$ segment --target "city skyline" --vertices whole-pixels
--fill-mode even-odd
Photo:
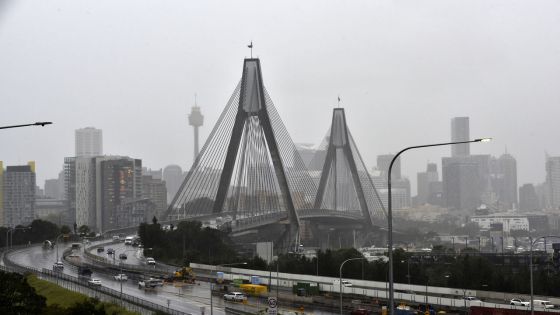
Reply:
[[[560,28],[554,18],[560,9],[555,2],[543,1],[544,10],[523,2],[510,2],[507,8],[480,1],[453,7],[441,1],[427,1],[418,11],[393,3],[360,3],[344,7],[337,4],[325,5],[317,15],[309,15],[314,4],[271,4],[256,20],[262,28],[253,28],[241,23],[228,32],[219,35],[210,42],[201,34],[190,31],[189,25],[199,24],[211,31],[219,28],[195,16],[212,9],[212,5],[171,3],[153,14],[167,16],[168,23],[148,25],[141,22],[150,9],[145,3],[133,8],[124,4],[111,13],[101,7],[92,8],[61,1],[65,8],[54,12],[59,18],[55,24],[44,20],[50,14],[42,14],[31,20],[30,9],[50,13],[56,6],[35,7],[24,3],[4,1],[0,37],[6,45],[0,49],[0,66],[7,70],[0,75],[0,99],[10,114],[5,119],[5,124],[47,119],[56,123],[47,130],[7,130],[0,135],[3,146],[8,147],[1,159],[8,165],[18,165],[32,159],[37,161],[37,182],[42,185],[45,179],[56,178],[66,156],[71,156],[74,130],[88,125],[104,130],[104,151],[110,154],[141,157],[150,168],[162,168],[166,165],[177,164],[187,171],[192,161],[192,131],[185,119],[195,93],[209,123],[201,129],[201,143],[206,138],[239,77],[240,60],[250,54],[245,45],[252,39],[255,45],[254,53],[262,59],[269,91],[278,106],[278,110],[295,142],[317,143],[322,139],[338,94],[348,114],[348,121],[368,167],[374,166],[377,155],[394,153],[404,146],[449,140],[449,118],[469,115],[471,137],[492,136],[495,142],[482,146],[471,146],[472,154],[502,155],[506,148],[518,161],[518,185],[545,181],[545,151],[554,156],[560,153],[559,145],[545,141],[548,135],[559,134],[558,126],[553,119],[559,95],[550,84],[558,81],[558,74],[551,70],[559,63],[553,52],[560,44],[553,34]],[[450,156],[449,147],[407,154],[402,160],[402,173],[410,179],[415,192],[416,173],[424,170],[426,162],[436,162],[441,169],[441,157]],[[317,25],[338,15],[341,21],[337,28],[326,26],[327,32]],[[61,58],[62,41],[77,56]],[[33,58],[23,52],[41,49],[43,57]],[[125,24],[109,36],[101,36],[118,23]],[[87,43],[92,36],[104,50],[95,49]],[[285,27],[301,30],[296,36],[285,34]],[[107,22],[97,30],[89,28],[99,19]],[[410,37],[406,31],[413,26],[421,37]],[[131,10],[129,21],[119,20],[118,15]],[[311,115],[315,116],[312,129],[303,120]],[[131,55],[134,48],[137,57],[124,59],[111,56]],[[442,6],[450,13],[446,17],[438,13]],[[73,24],[79,33],[64,32]],[[46,40],[45,31],[59,34]],[[35,38],[33,43],[24,42],[26,36]],[[267,21],[275,18],[280,29]],[[393,26],[394,19],[408,21]],[[222,11],[215,15],[229,21]],[[352,21],[347,17],[351,14],[358,14]],[[166,33],[167,40],[157,36]],[[66,82],[69,88],[59,89]]]

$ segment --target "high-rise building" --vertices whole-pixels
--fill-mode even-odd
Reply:
[[[75,160],[75,175],[74,179],[75,185],[75,194],[74,198],[75,202],[75,221],[78,226],[86,225],[93,230],[96,226],[96,167],[95,158],[89,157],[77,157]]]
[[[451,141],[454,142],[466,141],[470,140],[469,123],[469,117],[456,117],[451,119]],[[463,144],[456,144],[451,146],[452,157],[465,156],[470,156],[470,143],[465,143]]]
[[[3,161],[0,161],[0,226],[4,226],[4,217],[3,198],[4,194],[3,183],[3,173],[4,175]]]
[[[160,218],[161,215],[166,211],[167,207],[167,194],[166,183],[159,178],[155,178],[150,175],[142,175],[142,190],[143,188],[142,197],[148,199],[154,204],[156,217]]]
[[[522,211],[532,211],[540,209],[539,202],[535,188],[533,184],[523,184],[519,189],[519,209]]]
[[[417,173],[417,193],[416,202],[420,205],[427,203],[432,193],[430,189],[431,183],[439,181],[439,175],[437,169],[437,164],[433,163],[428,163],[426,172],[421,172]]]
[[[28,165],[14,166],[7,166],[6,171],[3,175],[3,191],[4,225],[11,227],[29,224],[35,219],[35,189],[36,183],[35,162],[29,162]]]
[[[443,196],[446,207],[457,210],[472,210],[483,204],[489,204],[493,203],[490,176],[490,155],[469,155],[465,156],[446,157],[442,158],[442,174]]]
[[[547,157],[546,162],[546,204],[547,208],[552,209],[560,209],[560,157]]]
[[[377,158],[377,169],[381,171],[381,176],[383,176],[387,179],[387,173],[389,169],[390,164],[395,155],[391,154],[386,154],[384,155],[378,155]],[[400,157],[398,157],[395,161],[391,172],[392,180],[400,179],[401,177],[401,166]]]
[[[164,168],[163,173],[163,180],[165,181],[167,190],[168,202],[171,202],[175,196],[183,180],[183,172],[180,166],[176,165],[169,165]]]
[[[506,210],[513,209],[517,209],[517,167],[515,158],[509,154],[506,153],[498,158],[492,158],[490,161],[490,174],[492,189],[497,198],[496,203],[498,208]]]
[[[67,206],[68,210],[68,216],[76,218],[76,157],[64,157],[64,193]]]
[[[49,179],[45,180],[44,189],[44,193],[45,197],[52,199],[61,199],[60,194],[61,196],[59,179],[58,178],[56,179]]]
[[[102,130],[91,127],[84,128],[75,130],[75,157],[88,157],[99,156],[103,154]]]
[[[122,204],[141,198],[142,194],[142,186],[141,173],[142,169],[141,160],[124,157],[116,159],[106,159],[96,162],[97,181],[96,186],[101,189],[97,191],[98,201],[96,205],[97,209],[96,214],[97,228],[102,231],[119,228],[117,217],[117,208]]]

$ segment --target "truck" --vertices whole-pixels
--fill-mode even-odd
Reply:
[[[93,272],[92,271],[89,267],[82,266],[78,266],[78,277],[81,277],[90,278]]]
[[[176,270],[173,275],[173,280],[176,281],[181,281],[187,283],[195,283],[195,274],[192,268],[188,267],[183,267],[183,268]]]
[[[267,286],[255,284],[240,284],[239,289],[245,293],[245,294],[255,296],[260,296],[265,294],[269,291],[268,290]]]
[[[300,296],[308,296],[319,295],[319,287],[318,283],[314,283],[298,282],[298,283],[293,285],[292,288],[292,292],[297,295]]]

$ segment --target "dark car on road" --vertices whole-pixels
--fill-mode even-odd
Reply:
[[[104,247],[98,247],[97,250],[98,253],[100,253],[104,251]]]
[[[127,255],[123,253],[122,252],[119,256],[119,259],[124,260],[128,259],[127,258]]]

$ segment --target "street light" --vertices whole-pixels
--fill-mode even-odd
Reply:
[[[212,294],[213,290],[213,283],[211,279],[210,280],[210,315],[213,315],[213,298]],[[239,263],[220,264],[215,266],[215,273],[218,269],[218,267],[227,266],[246,265],[247,265],[247,262],[237,262]]]
[[[123,265],[122,260],[119,255],[120,264],[119,262],[120,270],[119,280],[120,284],[120,301],[122,306],[122,296],[123,292],[122,290],[122,286],[123,278],[122,280],[123,270]],[[137,251],[135,250],[137,249],[127,249],[123,251],[122,250],[121,254],[125,254],[127,252]],[[113,260],[115,260],[115,255],[116,257],[117,253],[115,250],[113,253]]]
[[[392,202],[391,179],[391,174],[393,165],[397,158],[404,152],[408,150],[428,147],[443,146],[458,144],[470,143],[479,142],[486,142],[491,141],[491,138],[482,138],[466,141],[462,141],[442,143],[423,145],[413,146],[405,148],[398,152],[393,158],[389,166],[388,175],[388,207],[387,211],[388,227],[388,244],[389,266],[389,304],[391,305],[390,310],[390,315],[394,315],[394,310],[393,305],[394,305],[393,272],[393,239],[392,216]]]
[[[56,263],[60,262],[59,261],[59,243],[58,239],[60,236],[64,236],[66,234],[59,234],[56,238],[55,240],[56,244]]]
[[[340,315],[342,315],[342,307],[343,309],[342,300],[342,269],[345,263],[349,261],[358,260],[363,260],[366,258],[362,257],[358,257],[356,258],[351,258],[346,260],[341,263],[339,270],[339,286],[340,292],[339,290],[340,304]]]
[[[18,230],[27,230],[32,228],[30,227],[8,227],[7,231],[6,232],[6,249],[12,247],[13,243],[13,231]],[[10,233],[11,235],[11,240],[10,237]]]
[[[546,240],[546,238],[560,238],[560,236],[554,235],[549,235],[547,236],[541,236],[533,240],[532,237],[529,237],[530,241],[530,260],[529,264],[530,268],[530,291],[531,301],[530,299],[531,307],[531,315],[534,315],[534,302],[533,281],[533,246],[539,239],[543,239]],[[546,246],[545,248],[545,253],[546,251]]]

